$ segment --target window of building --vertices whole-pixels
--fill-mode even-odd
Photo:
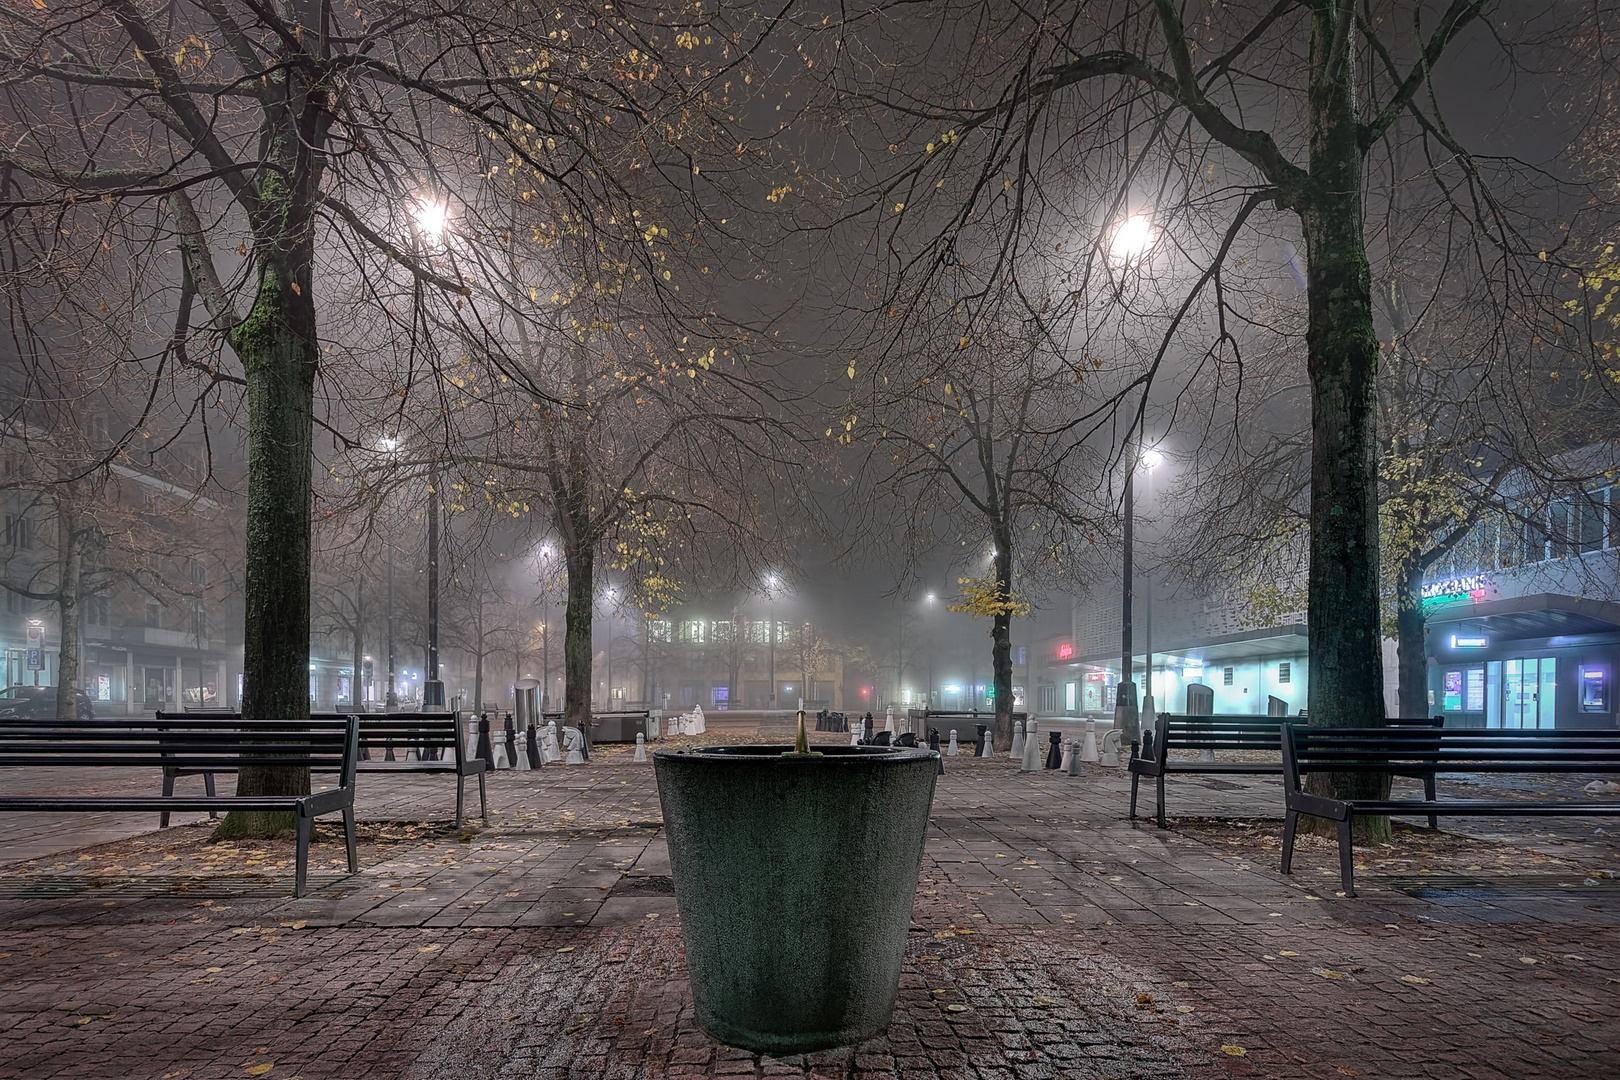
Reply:
[[[162,605],[154,600],[147,600],[145,607],[145,625],[150,628],[160,628],[162,620]]]
[[[84,600],[85,616],[86,621],[92,625],[103,626],[109,625],[109,599],[104,595],[93,595]]]
[[[1278,668],[1278,681],[1282,684],[1287,684],[1291,683],[1291,662],[1280,662]]]
[[[33,548],[33,533],[32,522],[23,514],[7,514],[5,520],[5,543],[10,548],[26,550]]]
[[[192,584],[199,586],[206,586],[208,579],[207,569],[206,565],[202,560],[194,558],[187,558],[186,564],[187,577]]]
[[[686,643],[695,644],[703,644],[706,639],[706,623],[698,620],[690,620],[682,623],[681,630],[681,640]]]
[[[1228,666],[1223,668],[1223,686],[1234,686],[1234,667]]]
[[[5,611],[11,615],[20,615],[25,613],[27,609],[27,600],[21,594],[5,589]]]
[[[209,633],[209,618],[205,604],[201,602],[192,603],[191,617],[192,633],[198,640],[205,640]]]
[[[671,637],[671,625],[670,620],[656,619],[648,621],[647,628],[647,635],[649,640],[657,642],[669,642]]]

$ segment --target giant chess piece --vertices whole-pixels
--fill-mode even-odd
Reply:
[[[1015,721],[1012,742],[1008,756],[1014,760],[1022,761],[1025,742],[1024,726],[1022,721]]]
[[[564,727],[563,732],[566,753],[565,764],[572,765],[585,763],[586,759],[583,753],[584,737],[577,727]]]
[[[1105,735],[1102,741],[1099,759],[1099,764],[1104,767],[1115,768],[1120,767],[1119,757],[1122,746],[1123,735],[1119,729],[1111,729]]]
[[[1021,765],[1021,771],[1027,772],[1038,771],[1042,768],[1042,763],[1039,739],[1038,722],[1031,718],[1026,726]]]
[[[992,735],[987,725],[977,725],[978,737],[975,747],[975,756],[987,758],[993,756]]]
[[[860,725],[857,724],[849,726],[851,736],[850,743],[850,747],[859,747],[862,742],[862,731]]]
[[[862,740],[870,746],[873,742],[874,734],[873,730],[874,726],[872,713],[868,711],[864,716],[862,725],[863,731]]]
[[[1072,775],[1071,771],[1076,749],[1076,744],[1074,740],[1065,740],[1062,744],[1062,752],[1058,767],[1060,771]]]
[[[486,769],[493,769],[497,767],[495,754],[490,737],[490,722],[486,713],[479,717],[478,726],[476,748],[473,756],[481,758],[485,763]]]
[[[546,764],[557,763],[563,761],[556,720],[547,722],[543,737],[542,754],[543,759]]]
[[[542,768],[546,759],[540,747],[536,732],[536,726],[532,721],[525,731],[526,743],[526,755],[532,769]]]
[[[648,759],[646,754],[645,737],[644,733],[638,732],[636,736],[636,746],[633,758],[633,761],[637,763],[645,763]]]
[[[1061,731],[1053,731],[1048,734],[1049,746],[1045,764],[1046,770],[1056,770],[1061,768],[1063,753]]]
[[[1096,721],[1092,719],[1087,719],[1085,729],[1084,742],[1080,754],[1080,761],[1094,763],[1098,762],[1098,750],[1096,732]]]
[[[519,768],[517,745],[513,718],[511,714],[507,714],[504,720],[505,748],[508,761],[508,767]]]
[[[956,729],[951,729],[950,734],[948,748],[946,752],[948,756],[959,756],[959,750],[957,733]]]
[[[1070,742],[1070,754],[1066,766],[1066,771],[1069,776],[1076,777],[1082,775],[1081,745],[1077,742]]]
[[[895,731],[894,712],[892,704],[887,707],[886,718],[885,731],[893,735]]]

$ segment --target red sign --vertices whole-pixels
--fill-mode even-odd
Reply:
[[[1087,682],[1102,682],[1105,678],[1105,674],[1101,672],[1091,672],[1086,675]]]
[[[1059,659],[1067,659],[1072,657],[1074,653],[1073,645],[1069,643],[1063,643],[1058,646],[1057,655]]]

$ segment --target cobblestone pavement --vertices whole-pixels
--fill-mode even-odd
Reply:
[[[251,850],[198,843],[206,824],[142,834],[99,849],[66,852],[72,825],[39,823],[21,851],[0,840],[0,856],[15,859],[56,844],[48,858],[0,865],[0,1078],[493,1078],[775,1076],[932,1078],[1161,1077],[1620,1077],[1620,889],[1607,874],[1620,867],[1612,839],[1586,825],[1532,822],[1515,847],[1468,839],[1433,873],[1419,843],[1388,859],[1368,850],[1355,901],[1336,896],[1336,861],[1327,843],[1305,843],[1292,879],[1279,875],[1267,832],[1193,822],[1168,830],[1125,820],[1127,782],[1116,772],[1020,774],[1008,760],[951,759],[936,798],[899,1007],[886,1035],[854,1049],[781,1061],[713,1045],[693,1025],[651,769],[607,752],[589,766],[492,776],[490,821],[464,830],[402,823],[447,817],[454,790],[440,778],[397,779],[363,791],[361,816],[370,820],[360,874],[345,874],[338,843],[317,845],[312,896],[289,900],[290,844]],[[1232,784],[1172,783],[1173,812],[1270,815],[1276,781]]]

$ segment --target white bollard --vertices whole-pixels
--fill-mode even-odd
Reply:
[[[1025,741],[1023,721],[1015,721],[1012,742],[1009,755],[1014,760],[1022,760]]]
[[[1026,772],[1037,771],[1041,769],[1043,764],[1041,754],[1038,725],[1036,720],[1032,719],[1027,723],[1024,741],[1021,769]]]
[[[1086,722],[1084,741],[1080,754],[1081,761],[1095,763],[1099,760],[1096,732],[1096,721],[1089,718]]]
[[[956,729],[952,729],[950,732],[949,742],[947,752],[947,756],[959,756],[958,738]]]
[[[1099,764],[1105,767],[1116,768],[1120,767],[1119,755],[1122,744],[1122,734],[1119,729],[1112,729],[1103,736]]]
[[[634,754],[633,761],[639,763],[645,763],[648,759],[646,754],[645,737],[643,733],[638,732],[636,738],[636,746]]]

